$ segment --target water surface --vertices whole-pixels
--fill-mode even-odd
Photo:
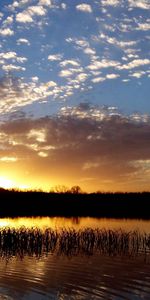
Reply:
[[[134,220],[99,219],[87,218],[75,218],[71,219],[61,218],[45,218],[32,218],[0,219],[0,228],[2,233],[10,228],[11,232],[15,232],[19,230],[21,237],[21,230],[26,230],[31,241],[29,234],[37,229],[43,235],[48,227],[52,233],[57,231],[58,237],[56,245],[52,248],[44,246],[41,250],[33,245],[33,248],[29,245],[27,249],[22,250],[20,244],[18,250],[4,244],[0,251],[0,299],[58,299],[62,300],[69,299],[114,299],[112,300],[129,299],[133,300],[140,299],[150,299],[150,259],[149,248],[150,221]],[[64,235],[68,231],[73,242],[72,236],[74,232],[82,234],[84,232],[88,233],[84,244],[80,238],[81,243],[78,248],[76,244],[73,252],[69,244],[70,252],[60,251],[62,248],[61,239],[62,231]],[[104,245],[104,249],[96,248],[96,241],[91,251],[87,251],[87,237],[89,237],[89,232],[93,234],[98,230],[103,238],[101,246]],[[126,233],[130,235],[129,247],[124,247],[121,243],[121,239]],[[112,240],[113,248],[110,249],[110,235],[118,239],[116,244]],[[139,246],[137,249],[136,240],[137,235]],[[65,244],[67,239],[65,235]],[[111,235],[115,233],[119,235]]]

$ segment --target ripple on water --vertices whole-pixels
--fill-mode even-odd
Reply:
[[[9,247],[5,249],[2,253],[7,254],[0,259],[0,299],[15,300],[48,300],[91,300],[97,300],[101,299],[106,300],[142,300],[146,300],[150,299],[150,251],[143,252],[142,248],[137,251],[121,252],[119,247],[119,253],[114,247],[114,252],[109,252],[109,243],[107,243],[104,252],[97,248],[91,253],[84,251],[74,252],[76,255],[69,254],[65,251],[46,252],[42,251],[40,255],[36,256],[36,252],[27,251],[24,255],[20,255],[21,248],[15,252],[15,256],[9,256]],[[106,231],[102,231],[104,241],[109,242],[109,235],[105,235]],[[121,235],[125,233],[120,231]],[[133,238],[138,237],[135,234]],[[60,245],[58,240],[58,245]]]

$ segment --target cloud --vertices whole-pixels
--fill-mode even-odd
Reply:
[[[122,1],[120,0],[102,0],[101,3],[103,6],[114,6],[115,7],[120,5]]]
[[[26,11],[22,12],[21,12],[16,15],[16,21],[20,23],[32,23],[33,21],[33,19],[30,14]]]
[[[135,72],[129,75],[129,76],[137,78],[141,78],[142,76],[146,74],[146,72],[142,71],[139,71]]]
[[[51,7],[52,5],[52,1],[50,0],[39,0],[39,5]]]
[[[14,31],[9,28],[3,28],[5,29],[0,29],[0,35],[5,36],[10,36],[14,35]]]
[[[16,157],[12,157],[8,156],[10,157],[5,156],[4,157],[0,157],[0,161],[5,162],[16,162],[18,159]]]
[[[94,83],[97,83],[105,81],[107,79],[104,77],[97,77],[90,80]]]
[[[35,15],[40,16],[44,16],[45,15],[47,11],[46,10],[43,6],[37,5],[39,6],[32,6],[28,7],[28,10],[27,10],[30,15],[33,16]]]
[[[67,7],[66,3],[61,3],[61,8],[65,10]]]
[[[16,58],[17,55],[16,52],[10,51],[11,52],[1,53],[0,54],[0,58],[5,59],[7,60]]]
[[[73,39],[69,40],[71,39],[67,39],[68,42],[75,42],[76,45],[83,48],[88,47],[89,47],[89,42],[83,39],[79,39],[71,40]]]
[[[29,46],[30,46],[30,44],[29,40],[24,38],[21,38],[17,40],[17,45],[25,44]]]
[[[76,9],[83,12],[92,13],[92,10],[91,5],[83,3],[78,5],[77,4]]]
[[[92,106],[87,103],[80,103],[80,105],[75,107],[63,107],[59,115],[37,119],[23,118],[5,122],[0,124],[0,143],[2,140],[4,149],[0,149],[0,164],[12,164],[11,158],[15,158],[14,165],[18,161],[22,168],[25,167],[29,177],[36,178],[37,174],[48,180],[52,178],[61,184],[65,182],[69,183],[74,180],[78,183],[81,178],[94,178],[95,188],[100,188],[102,183],[103,190],[117,189],[128,190],[141,190],[149,186],[150,175],[149,168],[150,154],[149,150],[150,146],[150,117],[147,115],[139,115],[125,116],[119,113],[115,107],[106,107]],[[105,180],[113,182],[113,185],[104,184]],[[89,188],[93,188],[93,184]]]
[[[4,114],[12,112],[20,107],[24,107],[25,106],[33,103],[37,101],[45,101],[49,97],[54,98],[60,96],[63,90],[61,87],[57,86],[57,84],[53,81],[48,81],[44,83],[40,83],[36,80],[29,81],[28,83],[16,77],[10,76],[5,76],[7,77],[2,77],[0,80],[0,98],[3,99],[0,104],[0,111],[1,115]],[[2,65],[2,69],[7,72],[12,71],[25,71],[25,68],[18,66],[10,64]]]
[[[13,23],[13,15],[12,15],[10,16],[9,16],[3,21],[2,26],[4,26],[4,27],[9,25]]]
[[[80,82],[84,82],[88,77],[88,74],[85,73],[81,73],[76,76],[76,80]]]
[[[5,64],[7,65],[3,65],[2,68],[3,70],[7,72],[14,71],[24,71],[27,69],[24,67],[18,66],[11,64]]]
[[[121,76],[119,74],[115,74],[111,73],[113,74],[107,74],[106,77],[108,79],[115,79]]]
[[[20,23],[30,23],[34,22],[33,17],[36,16],[41,16],[41,17],[45,15],[47,12],[46,8],[41,5],[33,5],[35,6],[30,6],[25,10],[21,12],[19,12],[16,16],[16,21]]]
[[[60,61],[61,60],[63,56],[60,54],[52,54],[48,56],[48,60],[53,61]]]
[[[119,66],[115,67],[119,70],[125,70],[132,69],[137,67],[146,65],[150,64],[150,59],[136,59],[126,64]]]
[[[138,25],[137,30],[146,31],[150,30],[150,23],[138,23]]]
[[[134,8],[138,8],[147,10],[150,9],[150,5],[149,0],[128,0],[129,7]]]
[[[92,82],[95,83],[99,83],[105,81],[107,79],[115,79],[121,76],[118,74],[110,73],[112,74],[106,74],[106,76],[104,77],[96,77],[91,79]]]
[[[119,69],[119,64],[121,64],[117,61],[105,59],[100,60],[102,61],[97,61],[97,60],[95,61],[91,64],[87,66],[87,69],[92,70],[96,70],[106,68],[113,67],[117,67],[117,65]]]
[[[91,55],[95,55],[96,53],[96,51],[95,50],[90,48],[91,47],[88,47],[83,50],[85,54]]]
[[[25,57],[19,57],[16,52],[10,51],[11,52],[0,53],[0,59],[4,60],[3,61],[3,64],[2,69],[7,71],[14,70],[23,70],[24,72],[25,68],[24,68],[10,64],[8,65],[5,64],[5,61],[12,60],[13,62],[15,61],[19,63],[23,63],[27,61],[27,58]]]
[[[73,74],[71,70],[67,69],[65,70],[63,70],[59,72],[59,76],[62,77],[69,77],[73,75],[71,74]]]
[[[36,76],[35,76],[31,78],[33,82],[36,82],[40,79]]]
[[[74,67],[79,67],[80,66],[79,62],[76,62],[78,61],[71,59],[73,60],[65,60],[60,63],[61,68],[62,67],[67,67],[65,66],[70,65]]]
[[[100,39],[104,40],[108,43],[114,45],[115,47],[124,48],[134,46],[137,44],[137,41],[131,41],[133,40],[125,41],[119,41],[114,37],[110,37],[107,35],[103,33],[101,33],[99,37],[94,37],[96,38],[94,39],[99,41],[99,39],[102,40]]]
[[[81,66],[80,68],[78,67],[76,68],[70,68],[62,70],[59,72],[59,76],[62,77],[69,77],[75,75],[77,73],[79,73],[83,71],[83,69]]]

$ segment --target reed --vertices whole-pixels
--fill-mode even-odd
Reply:
[[[95,229],[87,228],[83,230],[67,229],[62,228],[61,230],[52,230],[51,228],[47,228],[43,231],[38,228],[33,228],[29,229],[24,227],[19,228],[21,229],[3,228],[0,231],[0,257],[9,257],[18,256],[22,258],[26,255],[39,257],[50,252],[59,255],[71,256],[80,255],[91,255],[98,253],[105,255],[114,256],[118,255],[122,256],[134,257],[143,253],[148,255],[150,251],[150,234],[144,233],[142,234],[138,231],[132,231],[128,232],[121,230],[117,230]]]

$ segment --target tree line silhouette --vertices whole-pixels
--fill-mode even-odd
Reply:
[[[48,193],[49,192],[37,191],[31,191],[8,190],[1,188],[0,191],[0,216],[3,217],[12,216],[10,217],[21,216],[55,216],[78,217],[82,216],[103,217],[126,218],[137,218],[150,219],[150,192],[132,193],[123,193],[119,192],[115,193],[106,193],[98,192],[89,194],[81,191],[80,187],[76,186],[68,190],[57,190],[52,190]]]

